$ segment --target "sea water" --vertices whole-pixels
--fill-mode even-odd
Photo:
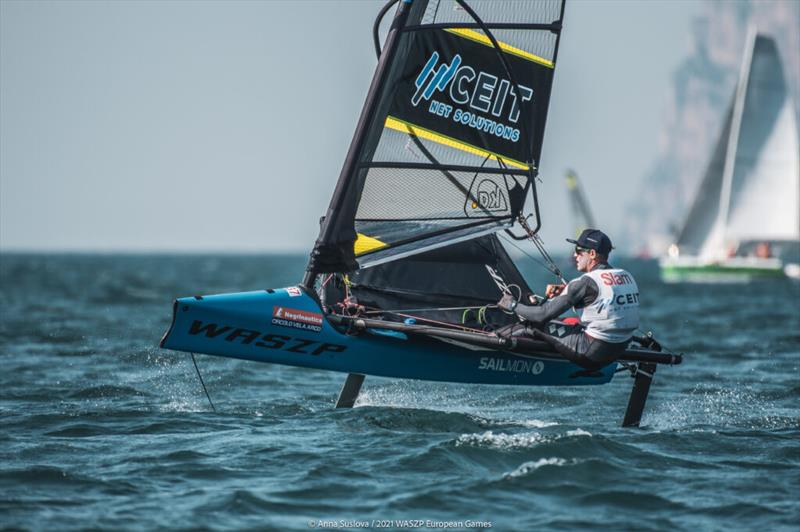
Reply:
[[[785,280],[735,286],[661,284],[654,262],[621,262],[638,278],[644,330],[652,330],[668,349],[685,354],[683,366],[658,368],[640,429],[619,427],[633,380],[623,372],[606,386],[549,388],[446,384],[367,377],[355,409],[333,409],[344,374],[200,356],[196,359],[217,412],[210,408],[188,354],[159,350],[157,341],[170,324],[173,297],[296,285],[306,264],[304,256],[4,255],[0,264],[0,528],[146,530],[158,528],[292,530],[334,528],[551,530],[604,529],[796,530],[800,522],[800,285]],[[532,285],[551,281],[522,261]]]

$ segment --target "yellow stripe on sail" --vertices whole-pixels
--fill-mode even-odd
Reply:
[[[410,133],[420,138],[433,141],[446,146],[486,158],[497,160],[514,167],[524,170],[530,169],[526,164],[471,145],[409,123],[391,116],[387,116],[385,127],[404,133]]]
[[[365,235],[361,233],[357,233],[357,238],[354,245],[354,252],[356,256],[385,247],[388,245],[377,239]]]
[[[505,52],[550,68],[554,68],[554,62],[535,55],[498,40],[498,44],[501,50]],[[491,39],[482,33],[470,29],[462,28],[451,28],[444,30],[449,32],[490,47],[494,47]]]

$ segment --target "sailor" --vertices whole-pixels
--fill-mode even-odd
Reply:
[[[550,344],[565,358],[589,370],[597,370],[616,360],[625,350],[639,324],[639,294],[636,282],[630,272],[610,266],[607,259],[613,247],[610,238],[598,229],[585,229],[576,240],[566,239],[575,245],[574,256],[577,270],[585,274],[564,285],[548,285],[546,295],[550,299],[536,306],[519,303],[508,293],[499,301],[498,306],[507,311],[513,312],[534,327],[526,328],[528,333]],[[562,314],[572,307],[580,316],[579,323],[570,325],[560,322],[547,323]]]

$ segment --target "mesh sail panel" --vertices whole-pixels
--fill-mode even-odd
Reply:
[[[359,237],[355,245],[356,255],[362,267],[402,254],[407,256],[424,245],[429,249],[460,239],[496,231],[506,226],[506,220],[517,211],[525,196],[525,178],[501,173],[471,172],[451,170],[447,171],[422,168],[397,170],[394,166],[368,169],[356,217],[355,226]],[[442,173],[447,174],[444,182],[441,178]]]
[[[561,26],[563,0],[526,0],[496,1],[468,0],[469,11],[455,1],[415,1],[410,6],[403,4],[390,34],[348,160],[353,163],[343,171],[316,250],[337,250],[344,258],[349,252],[360,267],[418,253],[509,227],[521,211],[540,157]],[[348,271],[330,260],[328,271]]]
[[[513,195],[524,195],[524,178],[520,176],[460,171],[444,171],[420,168],[398,171],[395,167],[370,168],[367,173],[361,199],[356,215],[356,221],[381,220],[467,220],[479,218],[506,218],[512,215]],[[441,173],[447,173],[446,179],[442,180]]]
[[[561,15],[561,1],[542,0],[469,0],[467,3],[486,24],[499,23],[510,23],[547,24],[560,19]],[[450,23],[470,23],[475,22],[465,9],[454,0],[430,0],[423,16],[423,24]]]

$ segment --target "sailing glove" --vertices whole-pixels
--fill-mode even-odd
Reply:
[[[511,294],[506,293],[497,304],[499,308],[505,311],[514,312],[515,309],[518,303]]]
[[[566,286],[565,284],[557,284],[559,285],[552,284],[548,284],[546,288],[545,295],[546,298],[550,299],[560,295]]]

